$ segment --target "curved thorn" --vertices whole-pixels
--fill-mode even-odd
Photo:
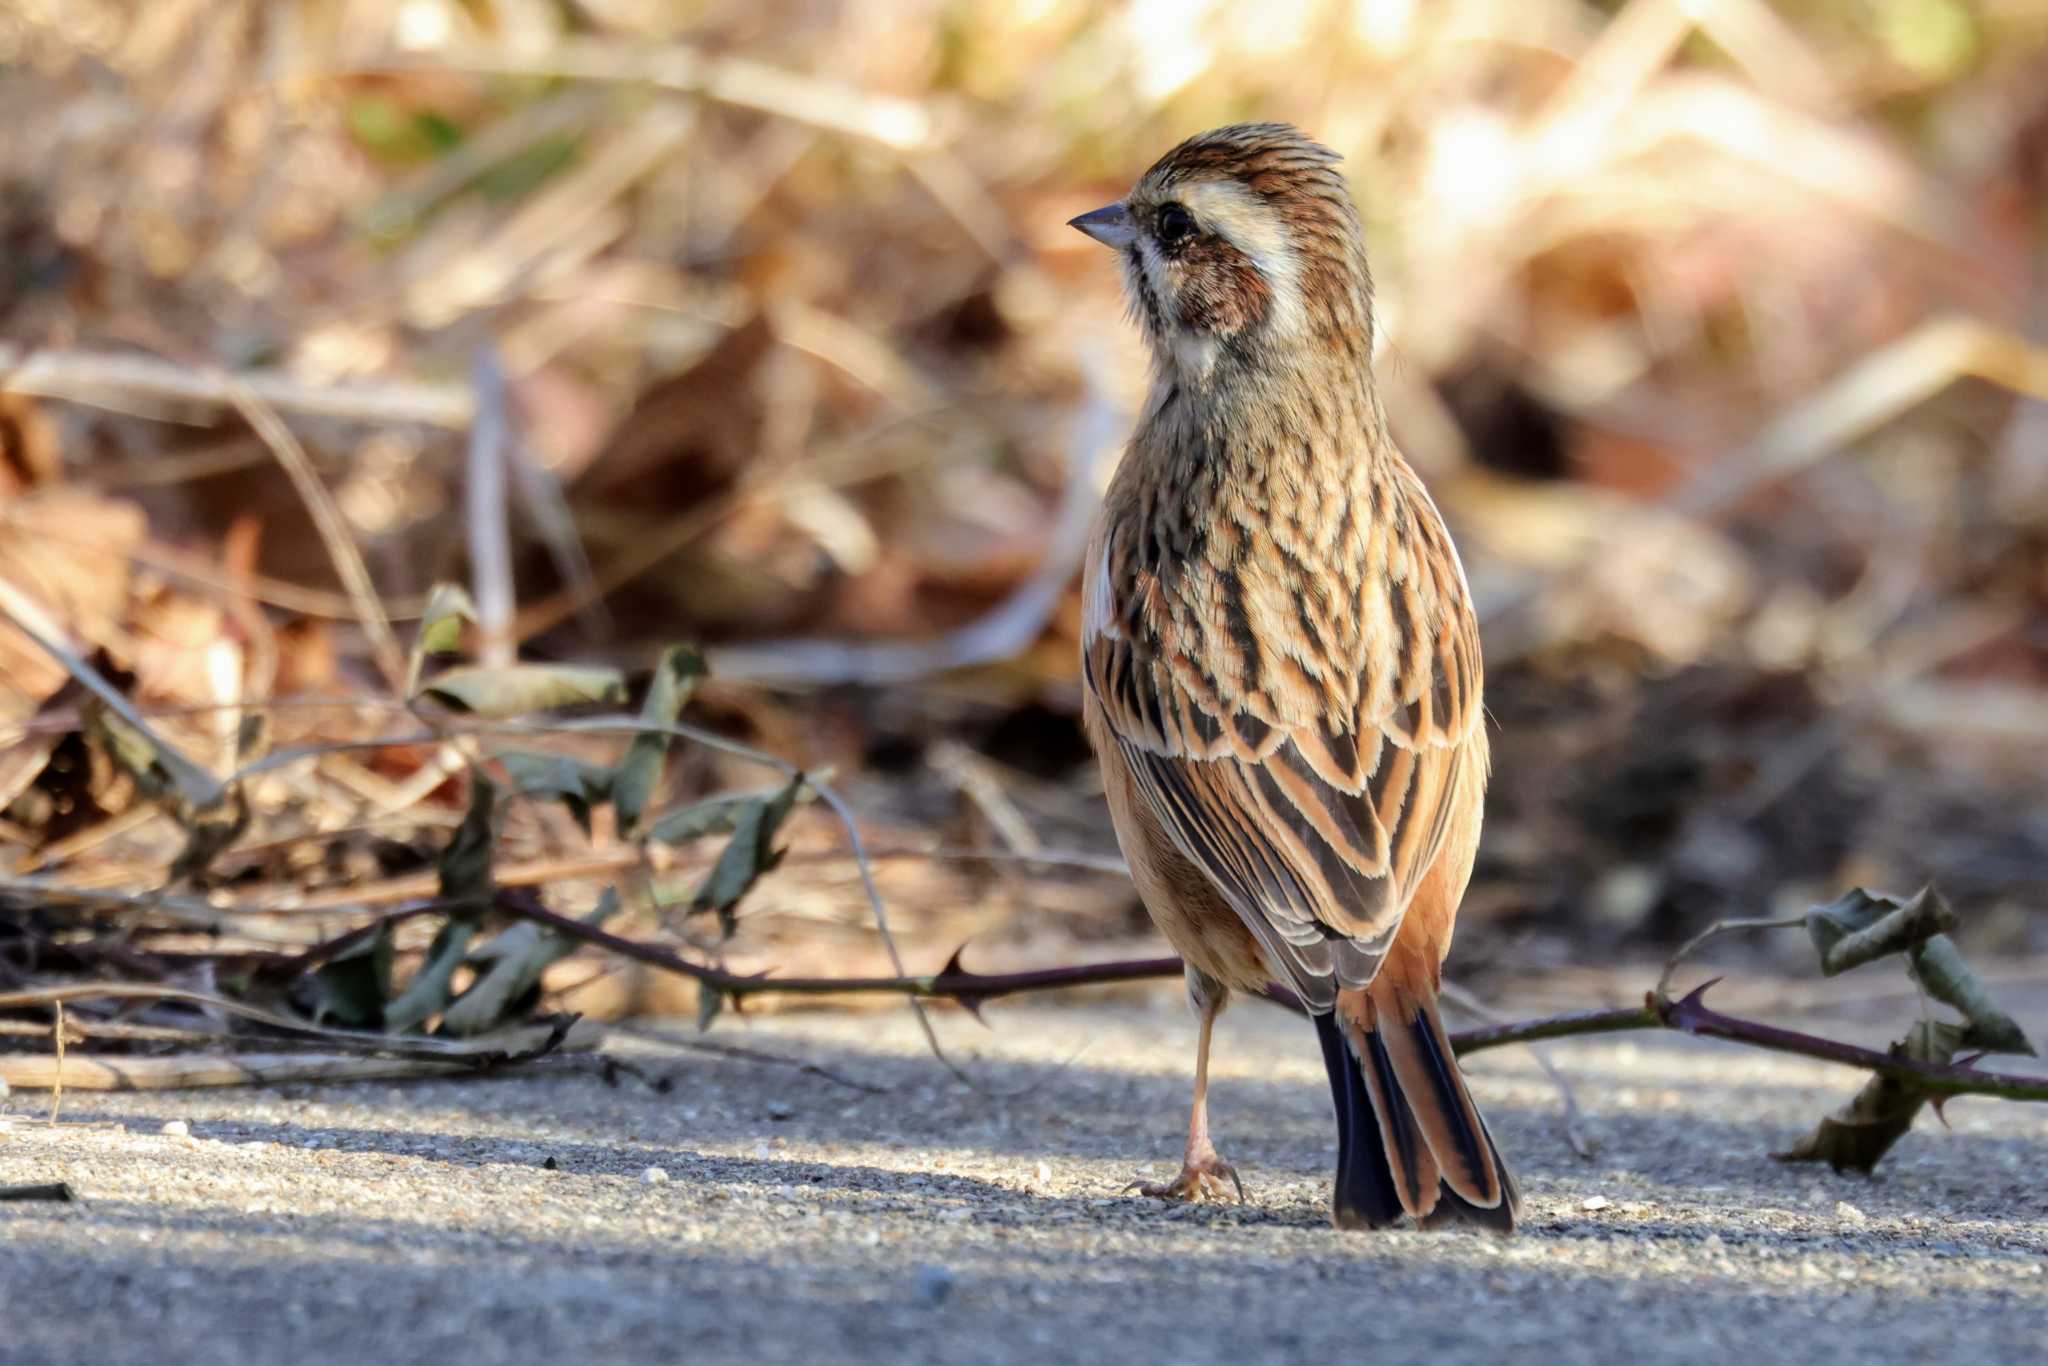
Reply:
[[[1725,977],[1717,976],[1707,980],[1696,987],[1678,1002],[1681,1008],[1686,1006],[1702,1004],[1704,996],[1709,990],[1723,981]]]

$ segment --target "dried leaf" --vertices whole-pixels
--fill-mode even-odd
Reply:
[[[156,803],[183,827],[187,839],[168,872],[174,882],[200,874],[246,830],[251,812],[238,784],[221,782],[138,721],[102,704],[97,696],[88,696],[83,707],[87,728],[114,763],[131,777],[140,793]]]
[[[1957,918],[1942,896],[1930,885],[1905,902],[1855,887],[1834,902],[1811,909],[1806,916],[1806,927],[1817,951],[1824,976],[1833,976],[1892,953],[1908,952],[1931,937],[1957,928]]]
[[[235,756],[237,764],[247,764],[261,757],[268,747],[270,732],[270,718],[268,713],[263,711],[251,711],[243,716],[237,725]]]
[[[131,709],[119,709],[106,705],[96,692],[84,704],[83,713],[89,732],[113,761],[134,780],[142,794],[164,806],[181,823],[189,826],[192,816],[219,806],[226,798],[228,787],[158,735]]]
[[[1992,1001],[1982,982],[1947,934],[1932,936],[1913,950],[1910,960],[1913,974],[1931,995],[1960,1012],[1968,1022],[1960,1045],[1989,1053],[2035,1055],[2035,1049],[2019,1025]]]
[[[452,653],[459,649],[465,623],[474,624],[477,620],[475,607],[467,592],[457,584],[442,583],[435,586],[429,597],[409,659],[406,695],[411,696],[416,691],[426,658]]]
[[[1910,1078],[1874,1074],[1851,1101],[1819,1122],[1816,1128],[1790,1149],[1772,1155],[1782,1161],[1827,1161],[1835,1171],[1854,1170],[1869,1174],[1893,1145],[1908,1132],[1919,1110],[1928,1100],[1928,1094]],[[1961,1045],[1963,1027],[1940,1021],[1921,1021],[1906,1038],[1890,1046],[1891,1055],[1927,1062],[1948,1063]]]
[[[0,613],[60,665],[88,695],[83,713],[87,728],[121,767],[127,770],[146,794],[164,804],[182,823],[190,813],[208,810],[224,800],[226,785],[158,735],[125,694],[108,680],[100,665],[106,662],[104,652],[89,662],[59,641],[60,632],[39,606],[0,577]]]
[[[539,752],[508,752],[497,755],[516,791],[531,798],[561,801],[586,834],[591,832],[591,810],[610,796],[614,782],[614,770],[565,755]]]
[[[664,728],[673,726],[699,679],[707,673],[703,652],[691,646],[675,646],[666,651],[656,669],[640,717],[653,728],[635,734],[620,765],[612,792],[620,830],[633,830],[660,779],[666,754],[673,738]]]
[[[170,866],[169,874],[173,881],[197,876],[205,872],[215,858],[232,846],[247,829],[252,814],[241,786],[236,783],[227,789],[228,800],[204,809],[182,813],[181,819],[186,831],[186,842]]]
[[[497,667],[469,666],[443,671],[421,687],[422,694],[469,713],[493,717],[515,716],[572,705],[617,702],[625,697],[624,679],[618,670],[606,667],[559,664],[515,664]]]

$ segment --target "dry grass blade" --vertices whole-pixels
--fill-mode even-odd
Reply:
[[[588,1037],[588,1028],[579,1036],[576,1027],[536,1024],[463,1040],[418,1036],[399,1036],[323,1026],[280,1014],[222,995],[166,984],[106,981],[68,983],[56,986],[0,993],[0,1011],[62,1006],[69,1002],[85,1000],[148,1000],[200,1006],[240,1018],[269,1029],[367,1053],[476,1062],[486,1062],[543,1048],[552,1037],[559,1043],[571,1038]]]
[[[272,937],[260,927],[252,925],[232,910],[216,907],[201,898],[158,893],[140,894],[112,889],[86,887],[47,876],[29,877],[0,877],[0,899],[28,904],[89,907],[98,915],[164,922],[210,933],[228,933],[260,943]]]
[[[405,677],[405,657],[345,517],[316,470],[303,444],[270,406],[225,371],[216,371],[229,400],[265,443],[290,478],[312,518],[389,686],[400,687]]]
[[[1978,377],[2036,399],[2048,399],[2048,348],[2034,347],[2017,335],[1968,317],[1933,320],[1861,361],[1820,392],[1777,417],[1749,445],[1715,462],[1669,502],[1673,509],[1693,515],[1710,514],[1812,465],[1883,423],[1915,407],[1963,377]]]
[[[537,192],[484,240],[422,238],[400,268],[410,279],[403,308],[409,319],[420,325],[438,326],[503,300],[537,273],[564,273],[600,252],[624,231],[627,224],[616,208],[620,197],[669,158],[695,128],[696,112],[667,99],[641,111],[610,133],[573,170]]]
[[[277,410],[364,423],[425,426],[453,430],[468,427],[472,416],[472,397],[463,386],[401,381],[325,384],[310,383],[284,372],[201,369],[143,355],[76,349],[31,349],[0,341],[0,390],[91,404],[125,396],[226,408],[235,406],[237,392]]]
[[[138,770],[153,771],[165,790],[192,813],[219,805],[227,786],[200,767],[154,730],[130,701],[96,669],[63,642],[62,633],[40,605],[5,579],[0,577],[0,612],[90,693],[104,720],[118,726],[132,763]]]
[[[450,69],[508,75],[651,85],[658,89],[701,97],[867,139],[902,152],[921,150],[936,142],[934,120],[920,104],[739,57],[710,55],[689,47],[633,45],[601,38],[563,36],[542,54],[453,46],[426,55],[404,54],[369,63],[350,72],[325,72],[323,76],[417,69]]]
[[[480,657],[488,668],[512,664],[516,650],[511,629],[515,603],[506,473],[515,433],[506,378],[490,345],[481,343],[475,350],[471,371],[472,387],[476,397],[476,416],[471,430],[465,467],[464,520],[471,564],[474,617],[481,632]],[[416,667],[408,675],[416,678]]]
[[[0,1054],[0,1080],[21,1090],[144,1091],[299,1083],[342,1083],[458,1075],[475,1072],[469,1063],[408,1058],[377,1058],[352,1055],[284,1054],[193,1054],[171,1057],[116,1057],[72,1054],[68,1057]]]

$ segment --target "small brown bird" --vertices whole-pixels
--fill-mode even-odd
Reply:
[[[1156,372],[1146,407],[1110,489],[1084,568],[1084,704],[1120,843],[1150,914],[1186,961],[1187,992],[1200,1024],[1193,1106],[1182,1174],[1147,1195],[1197,1199],[1240,1183],[1209,1140],[1205,1086],[1212,1024],[1232,992],[1286,985],[1316,1018],[1340,1128],[1332,1218],[1342,1228],[1463,1219],[1506,1233],[1514,1225],[1517,1191],[1466,1088],[1438,1014],[1439,971],[1474,858],[1489,764],[1478,632],[1461,563],[1432,499],[1392,442],[1371,372],[1371,286],[1357,213],[1333,153],[1286,124],[1232,125],[1188,140],[1155,163],[1125,200],[1073,219],[1072,225],[1121,254],[1132,309],[1150,341]]]

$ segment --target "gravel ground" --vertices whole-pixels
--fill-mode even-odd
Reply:
[[[725,1362],[1169,1360],[1183,1364],[1280,1359],[1658,1363],[1707,1360],[2040,1362],[2048,1332],[2048,1110],[1966,1098],[1906,1140],[1876,1183],[1767,1159],[1856,1086],[1851,1073],[1664,1035],[1561,1042],[1550,1055],[1575,1080],[1595,1157],[1574,1156],[1560,1123],[1558,1094],[1522,1049],[1475,1058],[1475,1088],[1526,1192],[1526,1232],[1511,1241],[1461,1233],[1337,1235],[1324,1218],[1334,1129],[1313,1032],[1270,1007],[1240,1006],[1219,1026],[1213,1106],[1220,1148],[1244,1172],[1248,1205],[1172,1206],[1118,1193],[1133,1175],[1163,1176],[1176,1164],[1193,1035],[1182,1008],[1160,1005],[992,1008],[993,1031],[944,1015],[941,1034],[987,1090],[971,1093],[933,1066],[906,1017],[776,1017],[721,1025],[710,1039],[763,1055],[744,1059],[635,1038],[615,1046],[667,1088],[564,1061],[496,1080],[66,1098],[62,1126],[44,1124],[45,1095],[0,1102],[0,1184],[68,1180],[77,1204],[0,1204],[0,1363],[52,1362]]]

